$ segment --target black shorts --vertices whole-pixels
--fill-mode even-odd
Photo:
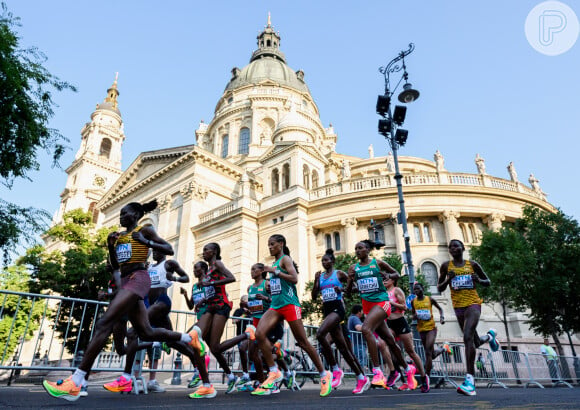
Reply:
[[[387,324],[390,329],[398,336],[398,335],[411,333],[411,329],[408,323],[404,317],[399,317],[401,318],[391,320],[387,320]]]
[[[267,337],[271,343],[274,343],[279,340],[282,340],[284,336],[284,328],[283,321],[279,321],[275,326],[267,335]]]
[[[329,314],[334,312],[338,314],[340,318],[340,321],[343,322],[345,318],[346,314],[344,304],[341,300],[335,300],[337,301],[332,301],[323,303],[323,318],[326,318]]]
[[[225,304],[223,305],[208,305],[207,308],[206,312],[209,313],[216,314],[224,316],[228,318],[230,314],[231,308],[229,305]]]

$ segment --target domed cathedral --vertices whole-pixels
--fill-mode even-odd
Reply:
[[[280,48],[281,38],[269,21],[257,38],[257,49],[252,53],[248,66],[231,69],[231,77],[216,105],[214,118],[208,123],[201,122],[196,132],[196,144],[141,153],[121,175],[108,185],[97,205],[100,225],[116,225],[121,207],[132,201],[145,202],[157,197],[160,206],[141,222],[155,225],[159,233],[174,246],[176,259],[191,273],[194,262],[200,260],[203,246],[211,241],[221,245],[223,261],[238,280],[226,288],[235,305],[251,281],[249,268],[256,262],[273,263],[266,242],[272,234],[284,234],[293,259],[299,264],[299,291],[304,298],[305,285],[320,268],[320,258],[328,247],[338,253],[352,253],[356,242],[369,237],[382,240],[386,245],[384,252],[400,254],[404,249],[402,229],[396,220],[399,208],[392,155],[375,157],[371,145],[367,159],[335,152],[337,137],[332,126],[324,127],[320,120],[318,108],[305,82],[304,71],[291,69]],[[475,156],[476,173],[457,173],[446,170],[443,155],[437,151],[432,160],[402,156],[400,160],[414,263],[432,285],[431,290],[444,309],[451,311],[449,294],[436,295],[438,267],[449,258],[446,245],[451,238],[461,238],[468,248],[479,241],[481,230],[498,228],[520,216],[524,205],[533,204],[547,210],[554,209],[547,201],[535,178],[530,178],[531,188],[519,181],[511,163],[509,180],[487,175],[483,158]],[[510,314],[512,336],[516,339],[532,336],[519,313]],[[106,112],[120,124],[120,114],[103,107],[107,100],[93,114],[93,121],[82,130],[97,128],[98,118]],[[446,338],[460,338],[459,327],[453,323],[454,315],[449,313],[449,322],[442,331]],[[491,308],[484,308],[483,322],[502,328]],[[184,308],[182,299],[174,288],[174,302],[177,309]],[[122,142],[122,131],[111,142],[117,150]],[[83,135],[81,151],[87,143]],[[92,187],[92,179],[84,183]]]

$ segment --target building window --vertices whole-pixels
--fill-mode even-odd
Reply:
[[[274,169],[272,172],[272,177],[271,175],[272,181],[272,194],[276,194],[276,193],[280,192],[279,185],[279,173],[278,169]]]
[[[310,189],[310,171],[308,166],[304,164],[303,169],[303,185],[305,189]]]
[[[312,188],[318,188],[319,184],[319,180],[318,173],[316,170],[313,170],[312,173]]]
[[[333,248],[332,247],[332,239],[330,234],[326,234],[325,237],[326,248],[329,249]]]
[[[228,156],[229,144],[229,134],[228,136],[227,134],[223,136],[222,141],[222,145],[221,156],[222,158],[226,158]]]
[[[248,154],[249,152],[250,134],[250,130],[247,128],[242,128],[240,131],[238,154]]]
[[[421,273],[425,278],[430,288],[431,293],[439,293],[437,290],[438,277],[437,268],[435,264],[431,262],[427,261],[421,265]]]
[[[381,225],[377,227],[368,229],[368,234],[370,239],[375,242],[385,243],[385,238],[384,229]]]
[[[109,159],[111,151],[112,144],[110,139],[106,138],[104,138],[101,143],[99,153],[99,155],[108,159]]]
[[[290,165],[287,163],[283,165],[282,172],[282,190],[287,190],[290,186]]]
[[[423,237],[426,243],[427,242],[432,242],[431,228],[429,224],[424,224],[423,227]]]
[[[423,242],[421,232],[420,226],[419,224],[415,224],[413,225],[415,240],[415,242],[419,243]]]
[[[341,245],[340,236],[339,232],[334,232],[333,237],[334,235],[334,241],[335,247],[334,249],[338,251],[339,250],[341,249]]]
[[[92,216],[92,221],[93,223],[97,223],[99,212],[98,208],[96,206],[97,203],[95,202],[91,202],[89,206],[88,211]]]

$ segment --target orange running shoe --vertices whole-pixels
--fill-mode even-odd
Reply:
[[[321,397],[325,397],[329,395],[331,393],[332,389],[332,374],[328,371],[327,371],[325,376],[321,377],[320,380],[321,389],[320,394]]]
[[[107,390],[113,392],[131,392],[132,390],[132,381],[131,379],[127,379],[123,376],[120,376],[119,378],[112,382],[104,384],[103,387]]]
[[[217,391],[215,389],[212,384],[210,387],[204,387],[203,384],[200,388],[193,393],[189,394],[189,398],[196,399],[209,398],[213,398],[217,395]]]
[[[267,379],[262,383],[260,387],[264,389],[273,389],[276,383],[277,383],[283,380],[283,375],[278,368],[275,372],[269,372],[268,375]]]
[[[64,380],[59,380],[56,382],[50,382],[46,380],[43,381],[43,386],[47,392],[52,396],[56,398],[60,398],[64,399],[68,401],[77,401],[80,395],[81,386],[78,386],[73,382],[71,377]]]
[[[256,328],[252,325],[248,325],[245,330],[246,335],[247,334],[250,341],[254,341],[256,338],[255,334]]]

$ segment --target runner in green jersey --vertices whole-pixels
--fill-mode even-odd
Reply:
[[[272,302],[270,307],[261,318],[256,333],[259,347],[269,368],[268,377],[261,387],[251,394],[258,395],[270,394],[275,384],[283,379],[283,375],[275,363],[271,354],[272,347],[267,335],[281,319],[287,321],[297,343],[309,356],[319,372],[321,377],[321,396],[328,396],[332,390],[331,383],[331,374],[324,369],[321,359],[316,350],[309,342],[301,318],[301,311],[295,285],[298,281],[298,274],[296,264],[292,261],[284,236],[276,234],[270,237],[268,241],[269,254],[276,260],[272,267],[265,267],[265,271],[270,273],[270,290],[272,297]]]

